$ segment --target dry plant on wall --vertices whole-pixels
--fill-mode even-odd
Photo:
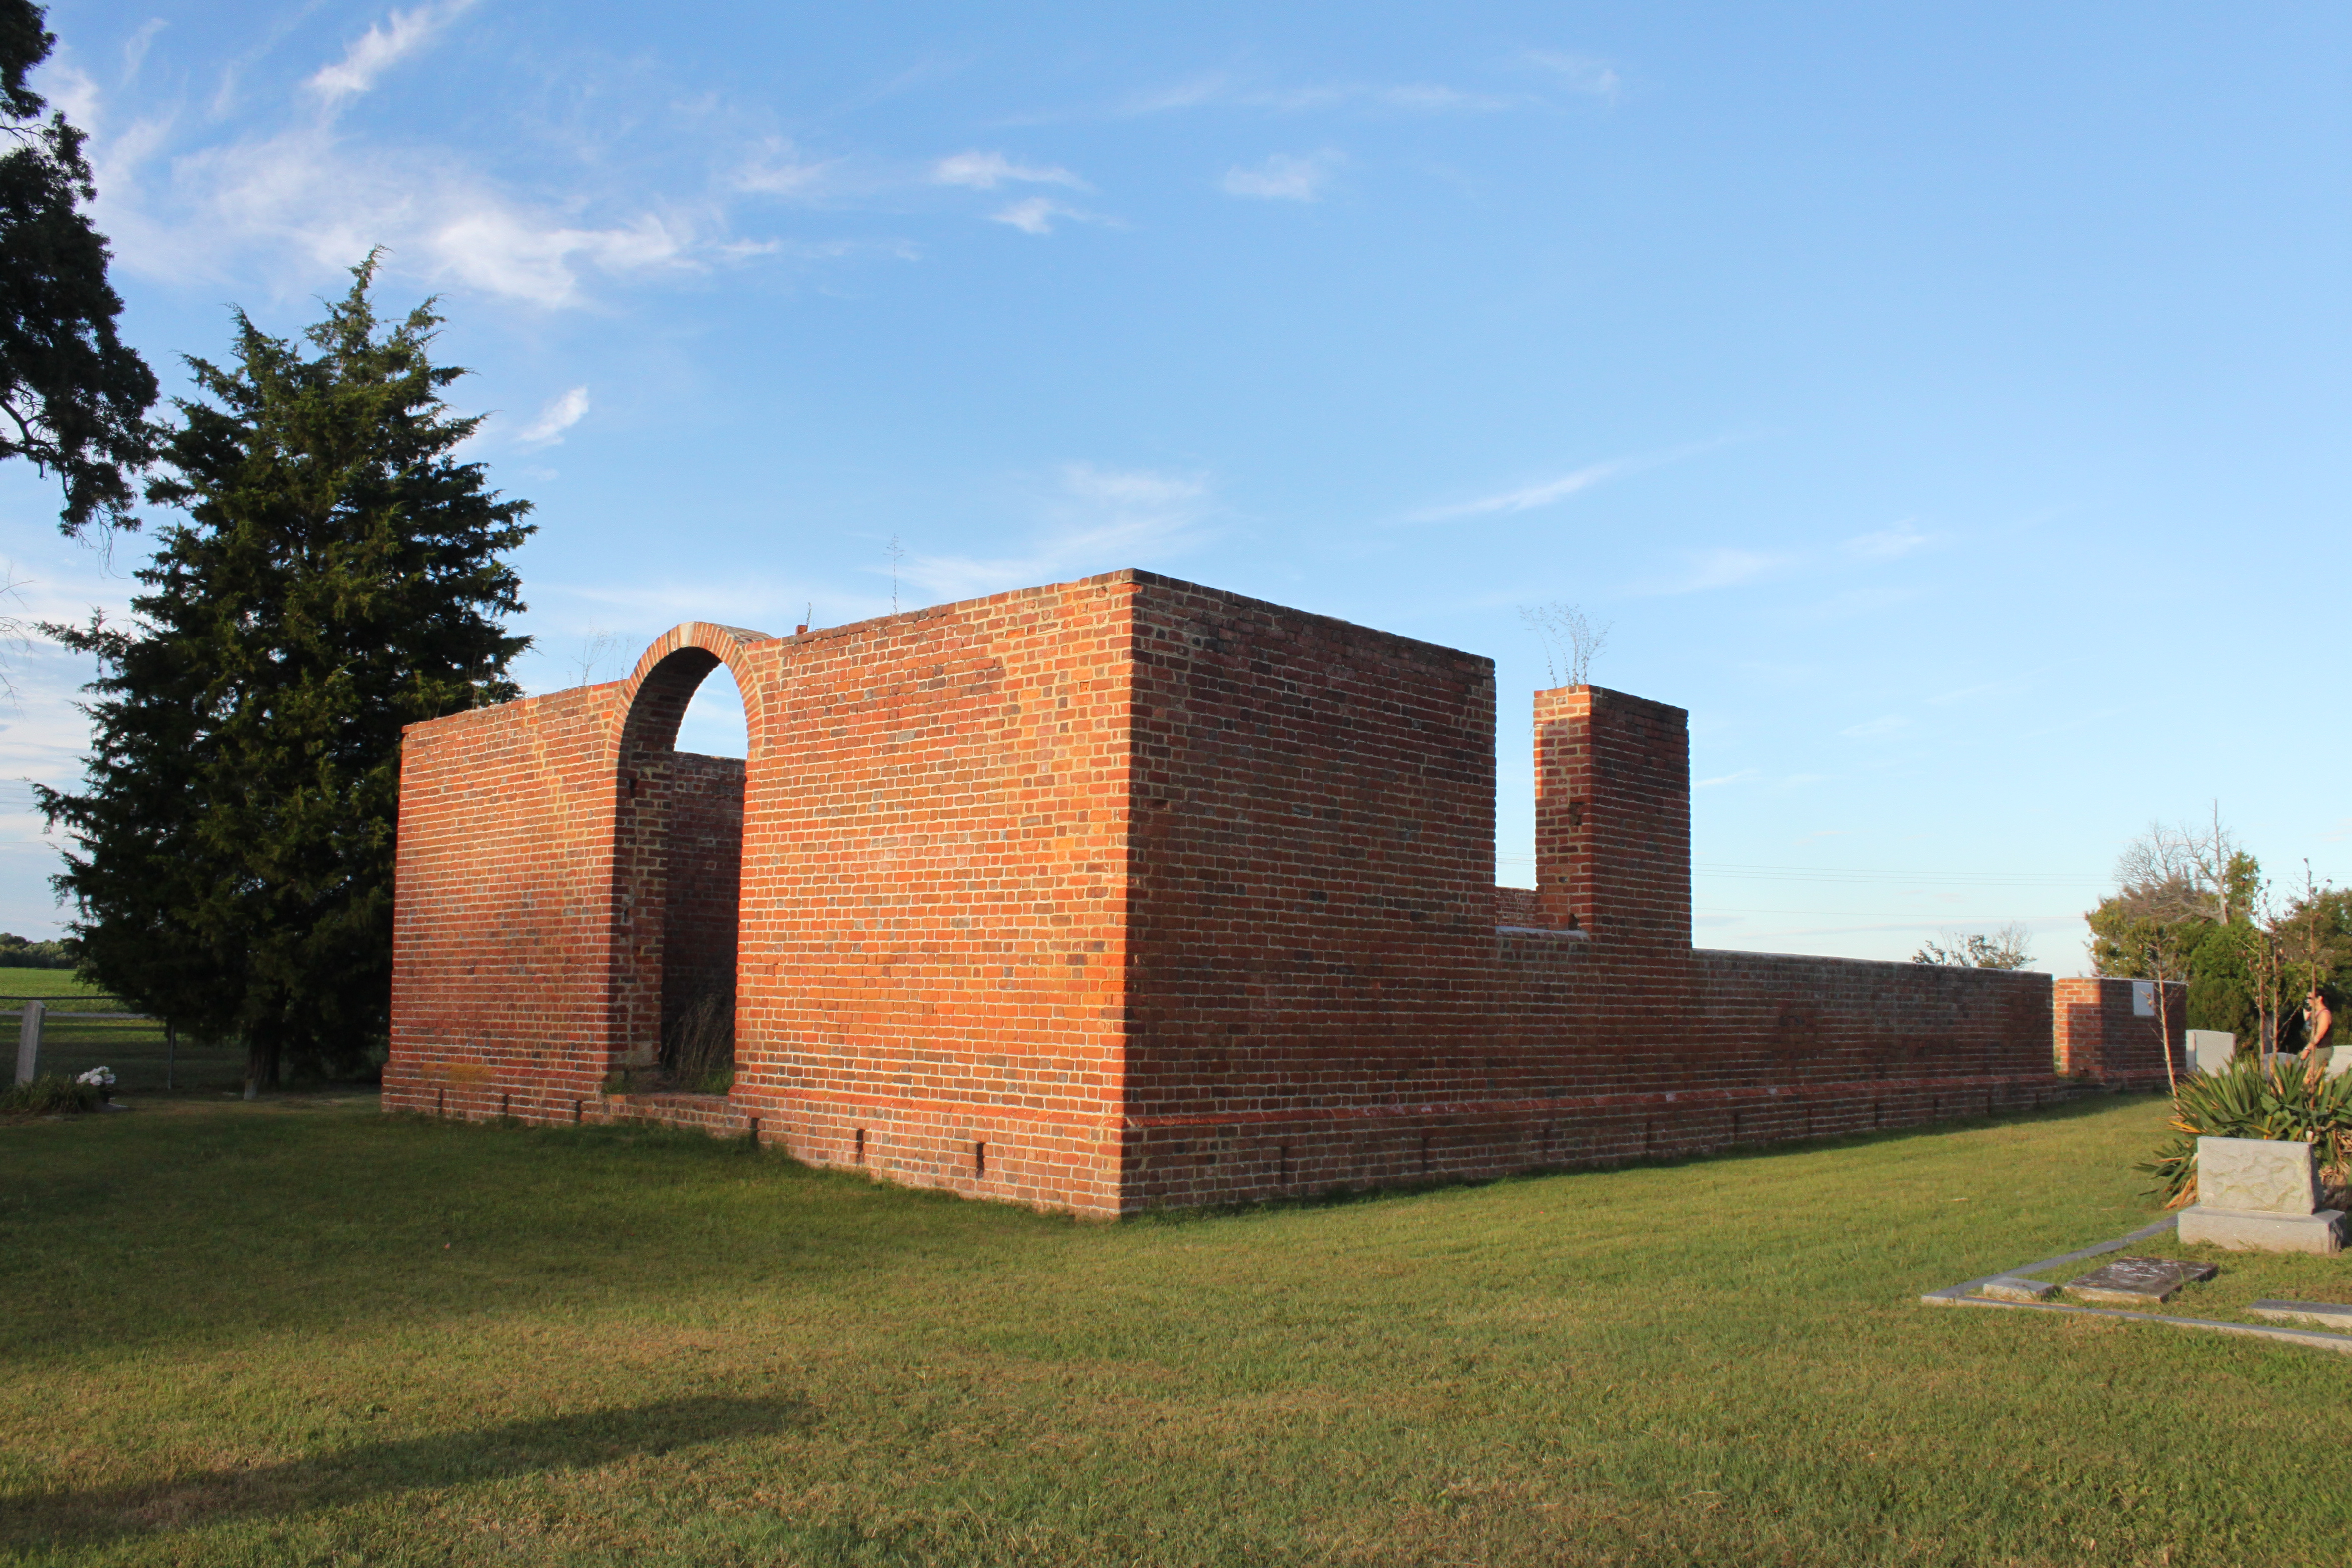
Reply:
[[[612,656],[624,650],[626,645],[624,635],[602,627],[591,627],[570,660],[577,670],[579,678],[574,683],[575,687],[583,687],[595,683],[595,671]]]
[[[1548,674],[1554,687],[1588,685],[1591,663],[1604,647],[1611,625],[1595,626],[1579,605],[1559,602],[1518,607],[1521,619],[1538,636],[1545,649]]]

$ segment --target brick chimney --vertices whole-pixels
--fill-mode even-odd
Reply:
[[[1597,941],[1689,948],[1691,937],[1689,773],[1686,710],[1603,689],[1580,686],[1538,691],[1534,697],[1538,889],[1549,922],[1578,926]]]

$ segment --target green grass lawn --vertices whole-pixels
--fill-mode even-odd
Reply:
[[[2352,1529],[2339,1453],[2352,1357],[2101,1319],[1920,1307],[1920,1292],[2125,1233],[2155,1214],[2130,1166],[2158,1138],[2162,1102],[2137,1097],[1865,1142],[1338,1203],[1102,1226],[897,1190],[687,1135],[612,1129],[528,1130],[392,1119],[336,1098],[159,1102],[122,1114],[0,1128],[0,1561],[52,1563],[2341,1563]]]
[[[12,1001],[26,997],[37,997],[47,1000],[68,996],[88,996],[96,992],[79,981],[73,970],[7,967],[0,965],[0,995]]]

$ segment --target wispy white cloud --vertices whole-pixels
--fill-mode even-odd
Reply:
[[[1890,714],[1844,728],[1839,732],[1844,737],[1863,739],[1884,738],[1906,732],[1913,727],[1913,721],[1903,715]]]
[[[125,270],[179,283],[207,281],[249,288],[257,277],[286,294],[310,289],[382,245],[394,275],[550,308],[585,306],[597,281],[623,283],[695,275],[772,257],[814,262],[852,257],[913,254],[904,241],[781,239],[733,233],[729,205],[746,192],[812,197],[834,176],[838,161],[807,159],[787,140],[771,139],[706,186],[640,195],[586,187],[526,195],[491,176],[466,153],[428,144],[394,144],[340,128],[333,108],[354,94],[383,87],[385,73],[469,9],[474,0],[447,0],[394,12],[345,49],[341,58],[302,79],[278,108],[274,130],[266,109],[227,137],[168,101],[118,129],[86,74],[45,71],[43,83],[70,89],[75,120],[92,131],[91,153],[100,189],[97,216]]]
[[[1999,697],[2004,698],[2016,696],[2030,689],[2031,682],[2023,679],[2012,679],[1975,684],[1932,696],[1925,700],[1928,705],[1946,706]]]
[[[1208,73],[1163,87],[1134,93],[1120,102],[1118,113],[1139,116],[1175,111],[1200,107],[1223,100],[1233,89],[1232,80],[1225,73]]]
[[[1129,117],[1222,107],[1294,114],[1355,107],[1422,113],[1494,112],[1529,106],[1540,100],[1528,93],[1477,91],[1433,82],[1335,82],[1290,86],[1256,84],[1220,71],[1192,78],[1162,88],[1145,89],[1122,100],[1114,112]]]
[[[249,279],[257,268],[289,289],[352,264],[377,245],[388,247],[395,268],[436,284],[463,284],[501,298],[558,308],[583,303],[583,283],[591,272],[617,279],[698,271],[743,258],[740,239],[725,233],[724,211],[710,201],[640,212],[601,224],[580,222],[581,200],[554,210],[516,198],[456,156],[428,149],[387,147],[342,137],[327,121],[300,121],[271,134],[252,135],[172,155],[176,126],[168,119],[142,120],[98,143],[99,218],[126,269],[174,281]]]
[[[1236,166],[1228,170],[1220,182],[1221,188],[1230,195],[1250,198],[1316,202],[1340,158],[1336,153],[1325,152],[1305,156],[1274,154],[1255,167]]]
[[[966,152],[943,159],[933,167],[931,177],[935,183],[990,191],[1005,183],[1049,184],[1077,189],[1092,189],[1086,181],[1069,170],[1056,166],[1042,166],[1016,164],[998,153]]]
[[[423,47],[449,23],[470,8],[475,0],[443,0],[440,4],[392,12],[384,23],[372,25],[365,34],[350,45],[342,59],[320,69],[307,80],[308,88],[330,105],[371,89],[383,72]]]
[[[803,198],[818,194],[827,186],[840,167],[840,160],[812,160],[802,155],[790,138],[769,138],[733,178],[737,190]]]
[[[1551,51],[1531,50],[1523,58],[1551,75],[1570,91],[1603,98],[1614,98],[1620,85],[1619,74],[1609,62],[1582,55]]]
[[[699,269],[688,253],[695,246],[689,226],[647,213],[626,224],[603,228],[580,228],[551,224],[541,216],[516,208],[484,194],[451,220],[425,228],[421,236],[437,270],[490,292],[552,306],[577,303],[580,268],[589,264],[610,275],[621,276],[668,269]],[[351,254],[357,236],[341,251]]]
[[[122,47],[122,67],[121,79],[125,86],[131,83],[138,75],[157,35],[168,26],[166,18],[155,17],[145,22],[126,39]]]
[[[1073,463],[1062,468],[1055,489],[1041,508],[1045,521],[1028,551],[1004,557],[914,554],[900,567],[902,576],[946,602],[1037,583],[1058,581],[1131,565],[1145,565],[1180,554],[1202,541],[1212,503],[1209,483],[1199,476]]]
[[[1756,579],[1784,564],[1784,557],[1732,547],[1683,552],[1689,571],[1647,591],[1673,595],[1703,592],[1738,585]]]
[[[1631,455],[1589,465],[1562,475],[1463,502],[1441,506],[1412,513],[1400,521],[1411,523],[1451,521],[1468,517],[1511,514],[1552,505],[1613,479],[1676,463],[1748,437],[1723,437],[1655,452]]]
[[[1898,560],[1935,542],[1935,536],[1920,531],[1912,520],[1905,519],[1885,529],[1864,533],[1847,540],[1843,547],[1851,554],[1865,561],[1881,562]]]
[[[1637,459],[1621,458],[1591,465],[1559,477],[1457,504],[1437,508],[1412,514],[1408,521],[1433,521],[1484,515],[1521,512],[1553,504],[1633,468]]]
[[[1830,622],[1883,614],[1921,597],[1921,589],[1900,585],[1873,585],[1844,590],[1794,613],[1798,618],[1816,622]]]
[[[1028,234],[1041,236],[1052,233],[1055,224],[1059,221],[1098,223],[1108,220],[1042,195],[1020,200],[990,216],[991,221],[1004,224]]]
[[[589,390],[584,384],[571,388],[547,404],[538,417],[517,434],[517,444],[527,450],[561,444],[565,433],[590,412]]]
[[[1758,776],[1759,770],[1749,768],[1737,771],[1731,773],[1697,780],[1691,784],[1694,789],[1701,789],[1723,786]]]
[[[52,59],[41,67],[37,79],[37,89],[53,106],[87,134],[93,132],[102,120],[101,95],[95,79],[73,62]]]

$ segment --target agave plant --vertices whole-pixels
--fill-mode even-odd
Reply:
[[[2352,1181],[2352,1073],[2326,1078],[2318,1062],[2275,1057],[2267,1062],[2243,1058],[2221,1072],[2199,1075],[2180,1081],[2174,1098],[2171,1135],[2152,1162],[2134,1167],[2156,1174],[2167,1208],[2177,1208],[2196,1201],[2196,1140],[2201,1136],[2301,1142],[2312,1144],[2325,1181],[2334,1188]]]

